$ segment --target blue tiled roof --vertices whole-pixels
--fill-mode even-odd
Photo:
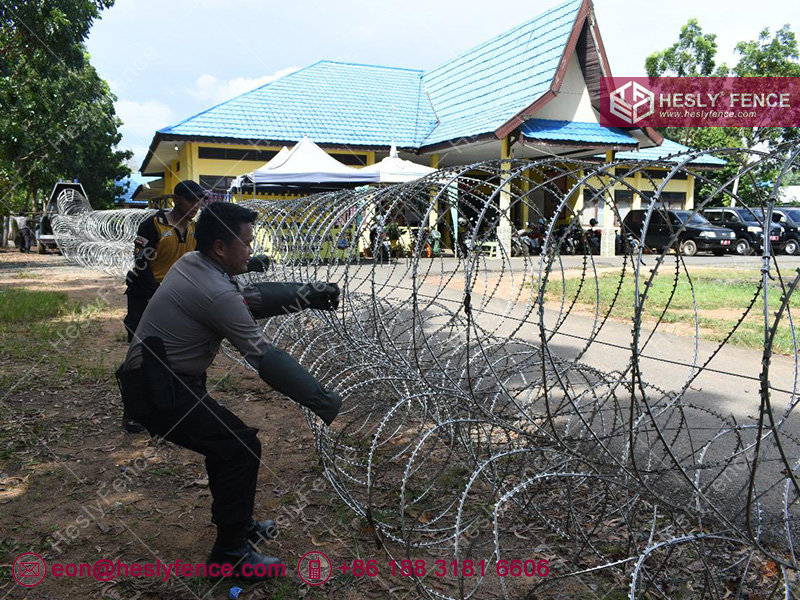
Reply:
[[[564,121],[540,119],[529,119],[523,123],[520,129],[521,133],[527,138],[546,141],[579,142],[595,144],[622,145],[628,145],[636,147],[638,144],[637,140],[623,129],[605,127],[597,123]]]
[[[621,160],[650,161],[661,161],[675,163],[681,162],[683,158],[678,158],[671,156],[677,154],[692,151],[693,149],[665,138],[661,146],[646,148],[636,151],[632,151],[616,152],[615,158]],[[689,164],[708,166],[723,166],[727,164],[725,160],[709,155],[703,155],[692,160]],[[604,155],[598,155],[597,158],[604,158]]]
[[[138,173],[132,173],[130,176],[115,180],[115,186],[122,188],[125,191],[116,195],[115,199],[115,203],[122,204],[124,203],[132,205],[142,204],[143,206],[147,206],[147,201],[136,201],[132,200],[135,193],[142,184],[151,182],[157,179],[157,177],[147,177],[143,176]]]
[[[425,140],[426,145],[495,131],[549,90],[583,0],[568,0],[521,25],[478,46],[423,75],[423,85],[428,92],[441,123]]]
[[[521,25],[478,46],[430,71],[392,68],[327,61],[319,62],[213,107],[159,132],[163,134],[289,141],[298,141],[307,134],[316,143],[389,146],[394,139],[398,147],[415,148],[454,139],[493,132],[544,94],[550,87],[583,0],[568,0]]]
[[[389,145],[394,138],[398,147],[418,147],[436,123],[430,104],[421,87],[422,71],[325,61],[321,61],[211,108],[176,125],[159,131],[166,134],[294,141],[308,135],[314,142],[359,145]]]

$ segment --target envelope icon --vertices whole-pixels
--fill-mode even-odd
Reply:
[[[27,576],[40,577],[40,563],[36,562],[29,563],[27,562],[20,562],[20,571],[19,576]]]

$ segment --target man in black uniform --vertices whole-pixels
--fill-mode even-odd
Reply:
[[[254,521],[252,515],[261,450],[256,431],[210,397],[205,390],[204,373],[218,352],[223,337],[229,340],[270,386],[316,413],[328,425],[338,413],[342,400],[335,392],[325,389],[292,357],[270,343],[255,319],[311,308],[333,311],[338,305],[339,290],[335,284],[261,283],[244,287],[233,277],[246,271],[257,213],[234,204],[215,203],[202,210],[196,229],[198,252],[189,252],[174,264],[145,309],[124,364],[117,371],[123,402],[130,416],[145,426],[149,432],[204,455],[213,499],[211,516],[217,527],[217,538],[208,563],[234,564],[239,574],[243,564],[276,564],[280,560],[255,552],[247,542],[269,536],[273,521]]]

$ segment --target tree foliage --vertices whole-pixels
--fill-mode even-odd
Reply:
[[[678,42],[664,50],[655,52],[648,56],[645,62],[645,67],[648,77],[673,76],[677,77],[726,76],[728,71],[725,65],[716,66],[717,43],[715,34],[705,34],[696,19],[690,19],[681,29]]]
[[[130,172],[124,164],[131,152],[115,149],[121,138],[114,106],[115,97],[91,65],[84,43],[93,22],[103,9],[113,5],[113,0],[26,0],[0,3],[0,106],[4,107],[0,114],[0,191],[6,204],[3,208],[41,207],[40,201],[58,179],[80,179],[95,208],[113,203],[114,180]]]
[[[711,76],[766,77],[800,77],[800,66],[797,40],[788,23],[772,35],[768,27],[761,31],[757,40],[739,42],[734,48],[739,61],[732,67],[716,64],[717,43],[716,35],[704,33],[696,19],[691,19],[681,29],[678,42],[665,50],[654,52],[644,61],[648,77],[674,76],[679,77]],[[730,147],[739,147],[764,150],[772,150],[786,142],[800,139],[798,128],[777,128],[761,127],[739,128],[690,128],[670,127],[657,130],[665,137],[699,150]],[[738,193],[745,199],[756,202],[762,197],[758,183],[773,180],[776,173],[769,169],[756,169],[752,174],[740,179]],[[746,153],[738,157],[729,157],[727,166],[711,175],[715,184],[734,180],[747,158]],[[700,183],[696,192],[701,199],[709,186]]]

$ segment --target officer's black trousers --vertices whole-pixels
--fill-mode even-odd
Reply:
[[[132,342],[135,332],[149,301],[149,297],[136,293],[126,292],[127,302],[127,313],[123,321],[123,323],[126,329],[129,343]]]
[[[212,497],[212,516],[218,530],[217,544],[230,547],[237,546],[244,542],[246,529],[252,517],[261,450],[256,429],[247,426],[235,415],[208,396],[205,390],[204,377],[179,377],[175,379],[176,410],[159,411],[148,396],[142,368],[130,371],[117,373],[126,409],[130,417],[145,426],[151,435],[158,435],[176,444],[204,455]]]

